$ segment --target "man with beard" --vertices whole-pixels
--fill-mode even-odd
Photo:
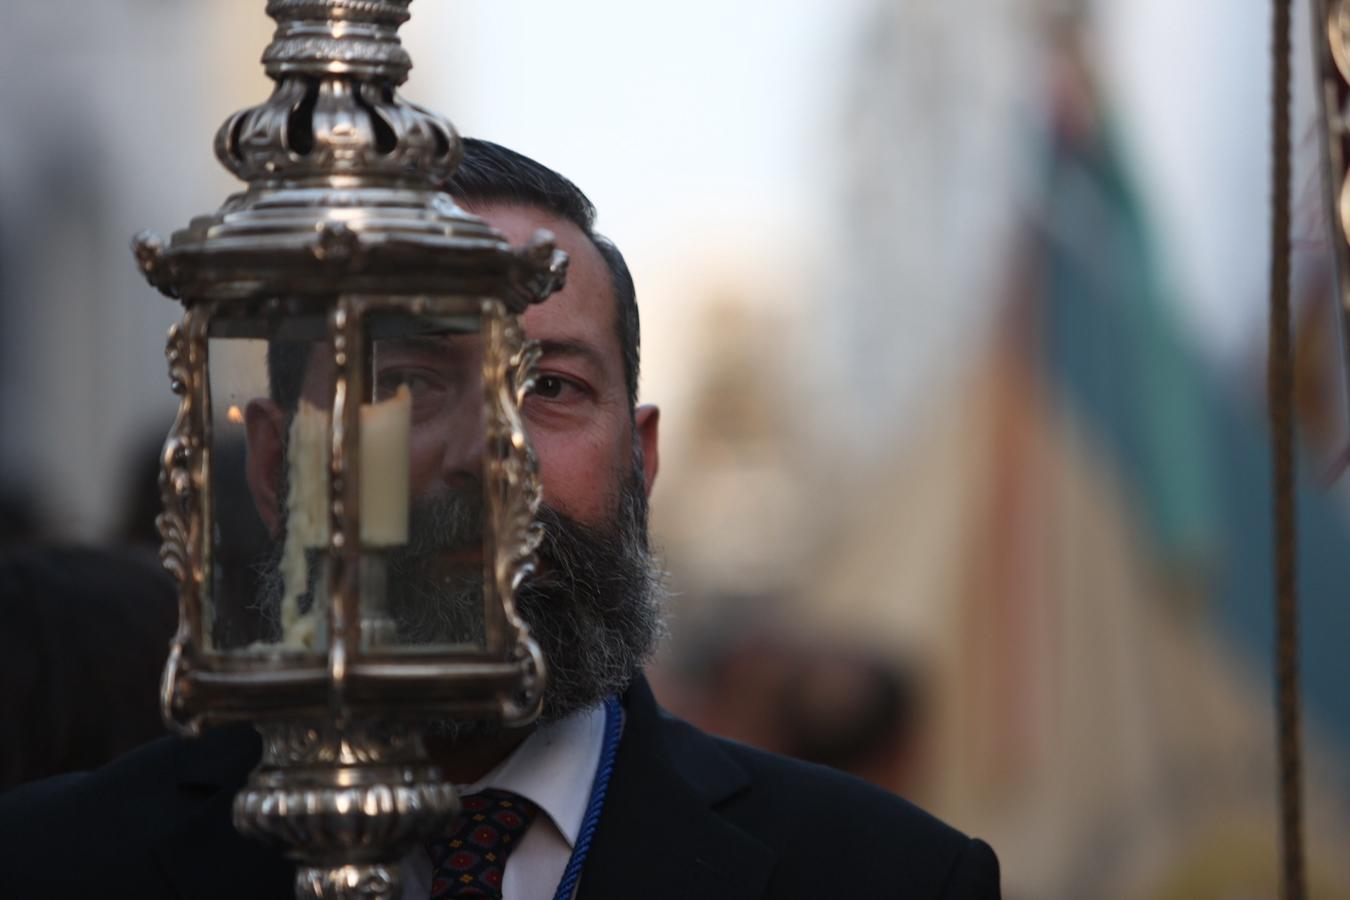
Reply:
[[[640,670],[661,634],[659,578],[647,549],[646,502],[658,469],[656,408],[638,404],[638,315],[632,281],[619,250],[593,231],[594,208],[574,184],[548,168],[500,146],[470,139],[448,192],[518,245],[545,227],[571,259],[565,288],[523,316],[526,334],[543,345],[539,380],[523,410],[540,463],[545,533],[540,574],[520,596],[520,606],[545,654],[549,677],[540,724],[512,732],[470,722],[432,728],[432,753],[451,779],[464,786],[466,808],[506,802],[522,829],[496,888],[476,883],[477,893],[456,894],[439,879],[455,863],[454,840],[415,851],[404,860],[405,898],[457,896],[620,898],[820,898],[824,897],[997,898],[998,867],[992,851],[905,802],[851,777],[711,737],[659,711]],[[228,805],[259,758],[259,740],[250,729],[221,730],[196,741],[166,740],[88,776],[27,789],[0,806],[0,845],[38,862],[21,867],[19,896],[71,896],[131,885],[138,897],[287,897],[293,869],[279,855],[232,832]],[[455,604],[431,558],[453,556],[477,524],[475,451],[431,429],[410,441],[410,481],[414,500],[409,549],[388,559],[391,616],[405,639],[443,639],[474,625],[443,606]],[[272,398],[248,409],[249,487],[274,539],[280,535],[281,460],[288,410],[317,374],[295,356],[271,359]],[[392,354],[386,390],[426,386],[415,373],[447,365],[445,351],[428,353],[424,343]],[[582,858],[579,884],[567,881]]]

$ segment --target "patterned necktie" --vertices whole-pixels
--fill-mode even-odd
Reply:
[[[500,899],[504,870],[508,857],[538,813],[538,807],[526,799],[508,791],[490,788],[463,798],[461,815],[452,823],[448,837],[426,844],[433,864],[433,871],[430,900],[476,897]]]

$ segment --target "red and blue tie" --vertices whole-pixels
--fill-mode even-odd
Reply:
[[[426,845],[433,864],[433,871],[430,900],[446,900],[450,898],[502,898],[502,880],[507,859],[539,811],[538,807],[526,799],[508,791],[490,788],[463,798],[461,813],[452,824],[448,836]]]

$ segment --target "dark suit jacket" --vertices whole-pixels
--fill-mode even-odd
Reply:
[[[579,900],[610,898],[729,900],[736,898],[935,898],[983,900],[999,897],[997,860],[988,845],[964,836],[910,804],[851,777],[709,736],[659,710],[646,684],[640,679],[625,696],[626,724],[606,803],[580,884]],[[22,787],[0,797],[0,841],[7,898],[53,898],[126,895],[142,898],[291,898],[293,866],[274,851],[237,835],[230,824],[231,801],[260,756],[260,742],[251,728],[218,729],[197,740],[163,738],[91,774],[66,776]]]
[[[129,548],[90,548],[54,545],[0,549],[0,794],[13,786],[67,772],[96,768],[166,733],[159,714],[158,685],[178,616],[177,588],[151,551],[138,552]]]

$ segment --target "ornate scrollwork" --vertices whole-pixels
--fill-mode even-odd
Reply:
[[[266,10],[279,24],[273,39],[264,52],[263,61],[268,74],[274,77],[299,72],[317,75],[352,72],[401,84],[412,64],[397,35],[397,30],[408,18],[408,0],[270,0]]]
[[[510,620],[518,629],[515,656],[525,667],[521,694],[510,699],[505,715],[510,720],[530,719],[534,716],[542,699],[545,664],[541,649],[529,634],[528,626],[516,613],[514,599],[523,582],[537,566],[537,551],[543,539],[543,526],[536,517],[542,494],[537,472],[537,459],[524,428],[521,411],[526,396],[534,387],[541,350],[538,341],[525,341],[518,317],[506,318],[507,345],[513,348],[507,360],[509,371],[508,387],[514,402],[509,410],[512,452],[504,472],[507,482],[508,509],[518,510],[512,523],[514,552],[509,570],[511,603],[507,607]],[[557,284],[561,284],[560,266],[565,268],[566,256],[555,251],[552,256]],[[543,289],[551,293],[555,286]]]
[[[147,230],[137,234],[133,240],[132,248],[139,268],[143,275],[151,285],[172,299],[178,299],[178,292],[174,286],[171,267],[167,261],[165,240],[158,234]]]
[[[419,780],[419,773],[411,769],[377,775],[370,784],[307,783],[297,773],[297,783],[288,787],[278,783],[252,781],[235,799],[233,819],[237,829],[246,836],[298,848],[317,862],[331,859],[368,860],[375,854],[386,855],[391,864],[439,824],[449,822],[459,807],[454,786],[441,780]],[[314,777],[351,773],[338,771],[310,773]]]
[[[318,900],[380,900],[402,897],[401,880],[396,868],[386,865],[346,865],[338,867],[302,867],[297,870],[296,879],[297,895]]]
[[[304,20],[324,19],[329,16],[342,19],[355,18],[385,22],[395,25],[400,25],[409,19],[408,0],[268,0],[266,12],[275,19]]]
[[[522,293],[530,303],[539,302],[561,288],[565,281],[568,264],[567,254],[556,247],[554,235],[546,229],[539,229],[533,234],[528,242],[515,251],[517,258],[523,265],[513,271],[515,288]]]
[[[421,732],[406,724],[390,722],[365,724],[360,733],[361,740],[352,740],[349,735],[326,722],[288,720],[269,724],[262,730],[264,745],[264,760],[266,765],[307,767],[341,765],[346,766],[392,765],[419,759],[421,751]]]
[[[171,388],[180,398],[178,411],[162,451],[159,482],[164,511],[155,519],[162,542],[160,558],[163,565],[178,581],[182,591],[190,586],[192,573],[190,529],[196,507],[196,495],[193,468],[193,433],[192,422],[194,411],[193,376],[186,322],[173,325],[169,330],[165,353],[168,362]]]
[[[504,351],[501,356],[502,377],[497,388],[496,412],[499,417],[496,445],[503,450],[497,458],[501,468],[504,507],[510,514],[503,527],[509,551],[499,565],[498,582],[504,593],[513,594],[534,569],[536,553],[541,537],[539,524],[535,517],[541,498],[537,459],[528,439],[519,406],[534,383],[540,351],[537,342],[525,342],[518,320],[503,316],[495,321]]]
[[[284,71],[306,65],[317,64],[330,71],[335,64],[346,66],[362,65],[381,68],[391,75],[397,72],[405,72],[412,65],[408,55],[399,44],[378,39],[356,40],[327,37],[302,36],[279,39],[271,43],[265,51],[263,61],[268,68]]]
[[[507,483],[508,509],[518,510],[511,524],[514,551],[510,559],[511,568],[502,575],[509,576],[511,602],[506,606],[509,619],[518,630],[514,656],[524,667],[521,692],[509,699],[504,714],[509,721],[527,721],[537,715],[541,703],[546,669],[542,650],[530,634],[528,624],[517,615],[514,599],[524,580],[536,569],[538,548],[543,539],[543,526],[536,516],[542,496],[536,455],[524,429],[521,411],[526,396],[534,387],[541,350],[538,341],[525,341],[518,317],[506,318],[506,344],[514,348],[506,361],[509,368],[509,390],[514,402],[509,409],[512,453],[504,472]],[[568,257],[560,251],[552,251],[551,255],[550,282],[539,287],[542,298],[561,286]]]
[[[526,341],[518,317],[507,314],[499,302],[486,303],[484,322],[487,359],[498,361],[486,375],[489,400],[487,433],[492,479],[496,494],[498,551],[494,571],[495,586],[506,613],[507,621],[516,634],[514,653],[527,672],[521,697],[513,698],[504,712],[510,720],[527,720],[537,714],[545,674],[543,657],[527,623],[519,616],[513,599],[524,580],[534,571],[543,529],[536,516],[542,495],[537,462],[520,410],[526,395],[533,386],[540,352],[538,342]]]
[[[197,375],[193,361],[191,332],[194,313],[189,312],[183,321],[170,327],[165,349],[172,391],[180,396],[178,412],[163,447],[159,480],[163,509],[155,520],[162,542],[159,555],[162,564],[179,584],[179,628],[173,640],[161,687],[161,711],[165,721],[172,729],[195,734],[200,724],[191,720],[184,722],[179,719],[181,679],[188,663],[185,657],[192,642],[193,605],[198,595],[198,574],[201,567],[197,545],[197,530],[201,517],[197,449],[201,442],[196,428],[195,389]]]

